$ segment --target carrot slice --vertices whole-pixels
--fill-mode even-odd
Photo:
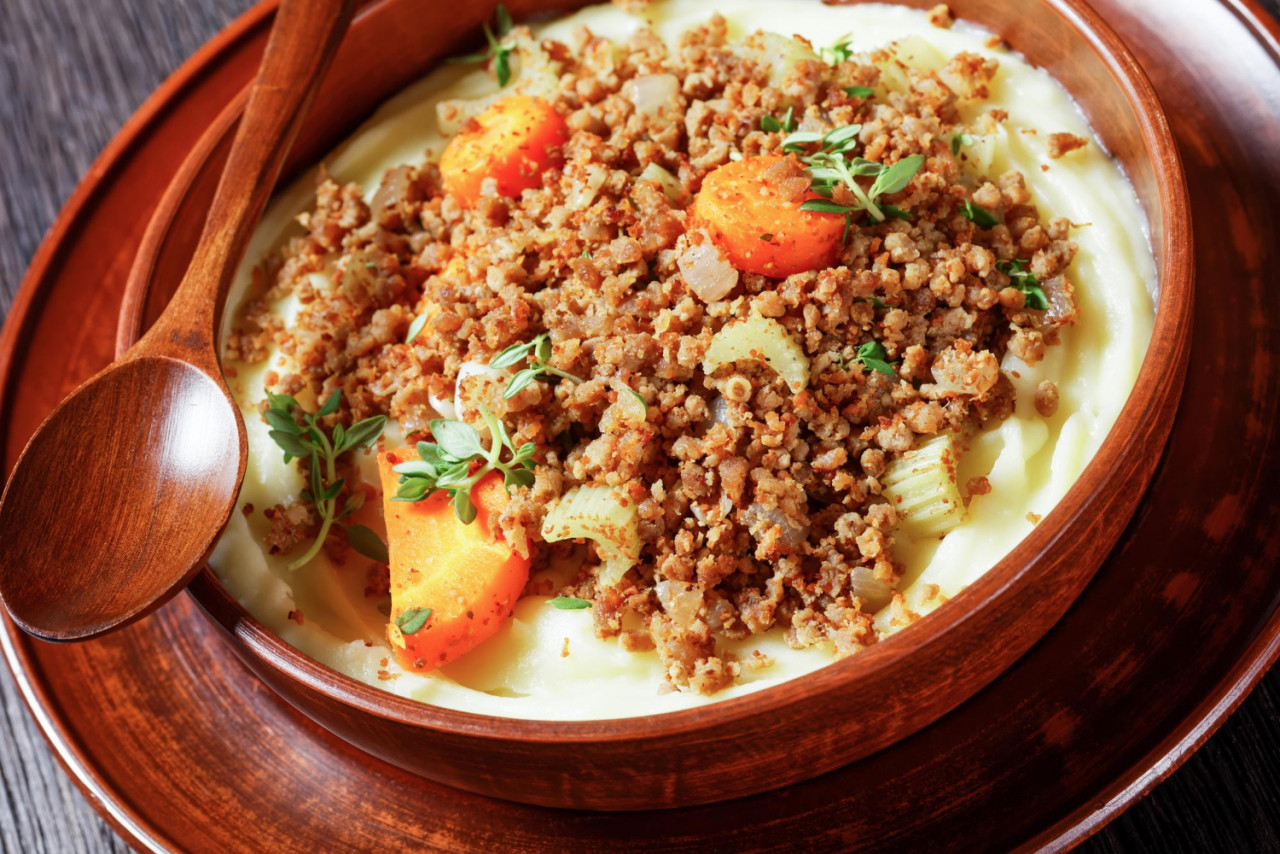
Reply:
[[[563,164],[561,148],[569,136],[565,121],[545,99],[524,95],[515,95],[501,99],[468,123],[449,143],[442,154],[440,165],[443,187],[465,205],[472,205],[479,197],[484,178],[495,178],[499,195],[506,197],[517,197],[523,190],[539,186],[542,172]]]
[[[454,660],[493,635],[510,615],[528,579],[530,562],[489,533],[489,515],[501,512],[508,500],[500,473],[494,472],[481,479],[472,490],[472,500],[479,512],[475,521],[465,525],[458,519],[444,492],[415,503],[393,501],[399,482],[393,466],[418,457],[412,448],[380,453],[378,461],[382,485],[389,551],[392,609],[387,638],[404,668],[424,672]],[[427,608],[431,613],[423,622],[422,615]]]
[[[770,180],[768,173],[771,167],[786,159],[776,155],[766,155],[724,164],[709,174],[693,204],[691,229],[705,230],[734,266],[743,271],[781,278],[800,272],[828,267],[835,263],[841,250],[844,222],[843,217],[801,210],[802,200],[784,198],[776,181]],[[806,198],[819,198],[815,193]]]

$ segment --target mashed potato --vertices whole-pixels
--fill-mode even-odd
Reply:
[[[1099,447],[1131,391],[1151,333],[1156,275],[1141,210],[1131,185],[1101,147],[1070,97],[1051,77],[1001,47],[987,47],[991,34],[961,22],[946,30],[931,25],[925,12],[879,5],[828,8],[815,0],[736,0],[722,6],[734,39],[761,30],[803,36],[820,48],[847,32],[853,50],[866,51],[898,42],[898,55],[914,67],[939,68],[961,50],[996,57],[1001,66],[981,110],[1004,109],[1010,118],[989,136],[974,140],[972,154],[996,175],[1013,168],[1025,174],[1035,205],[1081,225],[1072,235],[1080,247],[1069,273],[1075,284],[1080,321],[1032,368],[1009,353],[1001,366],[1017,388],[1017,411],[997,428],[979,434],[962,460],[958,481],[985,474],[992,491],[973,497],[965,522],[941,541],[898,541],[894,556],[908,567],[901,586],[908,608],[923,615],[954,595],[1001,559],[1066,492]],[[237,513],[210,560],[233,596],[288,643],[343,673],[394,693],[441,706],[492,715],[537,719],[612,718],[672,711],[745,694],[811,672],[833,660],[829,648],[790,649],[777,629],[739,643],[732,651],[745,661],[758,652],[774,661],[767,668],[745,668],[738,683],[708,698],[693,692],[658,693],[663,671],[657,654],[628,652],[615,641],[596,638],[589,612],[547,608],[545,596],[526,596],[499,634],[454,664],[425,675],[400,670],[385,641],[386,618],[365,595],[363,573],[337,571],[323,556],[302,571],[287,573],[286,560],[264,553],[260,515]],[[388,102],[326,162],[327,172],[341,182],[358,182],[370,198],[386,168],[439,156],[447,140],[436,123],[438,101],[492,97],[497,90],[490,77],[472,68],[444,67]],[[228,363],[230,383],[243,408],[250,442],[249,463],[239,502],[261,508],[288,502],[304,488],[296,471],[285,465],[256,412],[267,372],[286,366],[286,356],[277,353],[255,365]],[[637,18],[613,6],[592,7],[539,28],[540,35],[566,40],[578,24],[619,41],[647,20],[668,41],[707,19],[716,3],[672,0],[652,4]],[[233,287],[231,306],[245,299],[254,266],[298,230],[294,218],[312,202],[314,175],[305,176],[277,197],[260,225]],[[1034,413],[1035,392],[1042,379],[1056,383],[1061,403],[1049,419]],[[1067,133],[1095,141],[1061,159],[1050,158],[1050,134]],[[882,637],[897,629],[887,608],[875,620]],[[274,308],[287,322],[299,307],[291,296]],[[362,460],[367,482],[377,482],[371,453]]]

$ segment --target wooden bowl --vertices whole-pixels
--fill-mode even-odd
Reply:
[[[1082,0],[1037,0],[1030,4],[1007,4],[999,0],[952,0],[956,15],[986,25],[1059,79],[1078,101],[1106,146],[1124,166],[1149,220],[1160,280],[1154,332],[1134,390],[1098,453],[1061,502],[1004,560],[929,617],[859,654],[778,687],[704,707],[643,718],[577,722],[513,720],[442,709],[388,694],[323,666],[289,646],[239,605],[206,567],[188,590],[252,671],[295,707],[353,745],[412,772],[474,792],[539,805],[593,809],[630,810],[694,805],[758,793],[822,774],[894,743],[947,713],[994,679],[1048,631],[1085,587],[1129,520],[1158,463],[1180,396],[1189,346],[1193,283],[1189,204],[1179,159],[1157,98],[1140,68],[1115,34]],[[456,0],[447,15],[425,15],[414,0],[371,0],[356,18],[286,167],[286,175],[322,157],[387,97],[426,72],[439,58],[471,45],[480,23],[493,13],[489,0]],[[229,104],[188,158],[156,211],[131,272],[119,326],[118,347],[127,347],[160,311],[185,267],[244,100],[243,93],[228,93]],[[517,17],[583,4],[550,0],[516,0],[509,4]],[[932,0],[904,0],[908,5],[929,7]]]

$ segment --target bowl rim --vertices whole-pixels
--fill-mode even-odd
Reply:
[[[993,566],[929,615],[865,650],[792,679],[739,696],[691,708],[640,716],[578,720],[554,720],[505,717],[442,707],[388,692],[342,673],[298,650],[260,621],[234,598],[206,563],[187,590],[209,616],[253,654],[288,679],[360,713],[419,729],[490,741],[580,745],[649,741],[726,725],[805,703],[837,689],[851,678],[883,678],[899,660],[921,647],[938,643],[987,610],[1027,576],[1091,508],[1096,487],[1116,462],[1133,452],[1145,433],[1136,427],[1153,424],[1160,408],[1149,405],[1162,391],[1175,402],[1180,395],[1189,349],[1186,345],[1194,296],[1194,271],[1189,194],[1182,163],[1162,105],[1145,72],[1116,32],[1083,0],[1042,0],[1046,12],[1058,15],[1096,55],[1116,83],[1137,120],[1142,148],[1153,162],[1154,209],[1161,213],[1160,243],[1150,245],[1157,262],[1157,293],[1151,338],[1132,390],[1098,450],[1064,495],[1036,527]],[[147,228],[130,274],[117,329],[117,355],[133,344],[143,330],[151,280],[149,265],[167,240],[169,224],[196,175],[240,117],[249,90],[246,85],[207,128],[166,191]],[[837,0],[843,4],[878,2],[918,6],[917,0]],[[1162,429],[1156,449],[1163,449],[1168,430]]]

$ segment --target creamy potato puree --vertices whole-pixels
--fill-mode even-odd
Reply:
[[[802,35],[821,48],[848,32],[854,50],[868,51],[910,36],[900,53],[913,64],[936,69],[961,50],[996,57],[1001,64],[988,100],[967,107],[974,114],[1001,107],[1010,119],[975,155],[990,158],[992,176],[1014,167],[1024,173],[1035,204],[1048,215],[1086,224],[1073,234],[1080,247],[1071,269],[1081,321],[1033,368],[1009,354],[1002,365],[1017,387],[1017,412],[997,428],[979,435],[961,462],[960,481],[986,473],[993,491],[973,499],[965,522],[941,541],[896,543],[896,557],[908,567],[902,590],[911,609],[925,614],[990,568],[1033,528],[1032,515],[1046,515],[1081,473],[1117,417],[1133,385],[1151,333],[1156,276],[1141,210],[1131,185],[1096,143],[1056,161],[1047,156],[1048,134],[1059,131],[1094,138],[1085,120],[1061,85],[1008,50],[986,47],[990,33],[961,22],[948,31],[931,26],[924,12],[882,5],[828,7],[815,0],[741,0],[720,4],[694,0],[655,3],[639,19],[611,6],[593,7],[541,27],[540,34],[565,40],[579,23],[619,41],[648,19],[669,42],[721,6],[735,39],[759,30]],[[682,692],[658,693],[663,673],[656,653],[627,653],[614,641],[595,638],[589,611],[557,611],[541,596],[525,597],[499,635],[441,671],[422,675],[401,671],[385,641],[386,616],[364,595],[365,575],[359,568],[335,569],[324,556],[292,575],[260,545],[266,522],[260,510],[293,500],[305,485],[293,466],[286,466],[257,413],[266,371],[288,367],[283,354],[256,365],[230,364],[231,385],[243,408],[251,449],[240,502],[259,509],[247,517],[237,512],[210,561],[230,592],[259,619],[304,653],[348,675],[391,692],[441,706],[494,715],[535,719],[612,718],[677,710],[742,695],[810,672],[832,661],[830,648],[789,649],[779,629],[737,645],[742,657],[757,649],[776,659],[772,667],[744,671],[739,683],[711,697]],[[492,97],[497,85],[476,68],[445,66],[386,103],[327,163],[328,173],[341,183],[357,181],[371,198],[385,169],[439,155],[446,141],[436,123],[436,103],[442,99]],[[232,292],[231,305],[239,305],[248,290],[251,269],[299,228],[293,218],[312,203],[316,177],[311,173],[277,196],[255,235]],[[1034,390],[1043,378],[1057,383],[1062,398],[1056,415],[1046,420],[1034,413]],[[364,454],[365,482],[377,484],[372,454]],[[292,296],[276,307],[287,321],[298,309]],[[378,502],[371,502],[362,521],[378,528]],[[876,620],[882,635],[895,631],[885,610]],[[301,626],[288,617],[297,609],[306,616]],[[518,79],[503,94],[526,85]]]

